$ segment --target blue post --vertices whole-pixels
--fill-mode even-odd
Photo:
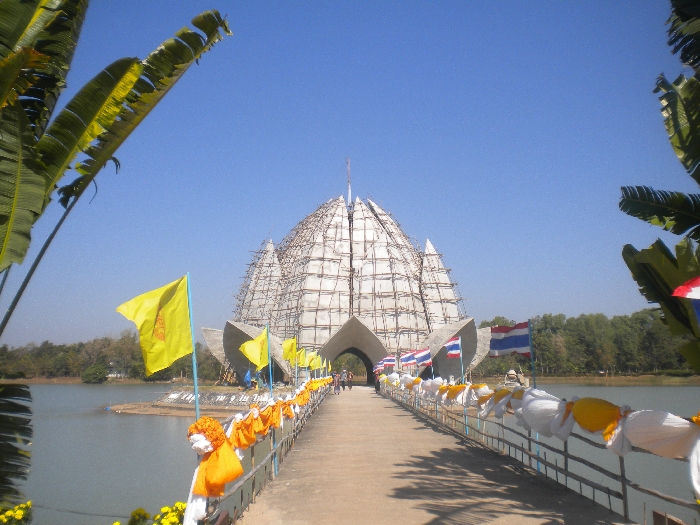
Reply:
[[[536,383],[535,365],[534,358],[534,349],[532,343],[532,335],[531,322],[532,321],[528,320],[528,331],[530,351],[531,359],[531,363],[533,378],[533,388],[537,388]]]
[[[195,340],[193,324],[192,305],[190,283],[190,275],[188,271],[186,275],[187,283],[188,305],[189,313],[192,341],[192,351],[193,373],[194,390],[195,404],[196,420],[200,419],[200,411],[198,389],[198,382],[197,369]]]
[[[273,360],[271,355],[270,344],[270,339],[269,324],[266,324],[265,331],[266,329],[266,334],[268,357],[269,375],[270,381],[269,390],[270,402],[273,398]],[[278,459],[276,451],[274,454],[274,475],[277,476],[278,474]],[[272,433],[272,437],[273,451],[276,447],[276,433],[273,427]]]

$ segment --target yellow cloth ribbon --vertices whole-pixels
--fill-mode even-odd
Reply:
[[[451,400],[453,400],[462,392],[467,389],[467,385],[456,385],[454,386],[449,386],[447,390],[447,398]]]

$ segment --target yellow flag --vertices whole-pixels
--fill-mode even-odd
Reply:
[[[322,366],[322,358],[321,356],[317,354],[314,358],[313,363],[310,365],[312,370],[320,369]]]
[[[328,363],[328,367],[327,368],[329,372],[332,370],[331,362],[329,359]]]
[[[317,352],[313,351],[307,351],[306,354],[306,361],[305,366],[307,367],[311,367],[317,355]]]
[[[297,352],[298,367],[299,366],[303,367],[306,366],[306,352],[304,348],[303,348]]]
[[[155,290],[147,292],[119,306],[116,311],[135,323],[138,330],[147,376],[168,367],[176,360],[193,352],[193,346],[188,297],[188,286],[187,275],[173,282]]]
[[[296,338],[285,339],[282,344],[283,352],[283,359],[287,360],[292,364],[294,364],[296,356],[297,351],[296,350]]]
[[[267,336],[267,329],[263,329],[262,333],[257,337],[242,344],[239,349],[256,367],[258,371],[260,370],[269,364]]]

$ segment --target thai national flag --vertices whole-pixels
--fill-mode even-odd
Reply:
[[[392,355],[388,355],[390,356],[386,356],[383,360],[383,363],[385,367],[394,367],[396,363],[395,357]]]
[[[504,326],[497,326],[491,327],[491,336],[489,357],[498,357],[515,352],[524,356],[530,357],[531,353],[529,337],[529,327],[528,322],[519,323],[512,327]]]
[[[432,366],[432,360],[429,348],[425,349],[416,351],[414,355],[415,355],[416,363],[419,366]]]
[[[672,296],[683,298],[690,299],[697,318],[700,322],[700,277],[696,277],[691,279],[674,290]]]
[[[400,359],[400,364],[403,366],[407,366],[414,365],[416,364],[415,351],[412,351],[401,354]]]
[[[383,360],[380,360],[376,365],[374,368],[375,371],[383,371],[384,367],[384,364]]]
[[[461,337],[454,337],[444,344],[447,351],[447,358],[461,358]]]

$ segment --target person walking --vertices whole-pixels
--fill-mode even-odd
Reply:
[[[347,379],[347,370],[345,369],[343,369],[340,374],[340,379],[343,391],[345,390],[346,383]]]
[[[347,376],[348,386],[349,390],[352,390],[354,374],[350,371],[347,372]]]
[[[340,394],[340,377],[338,373],[334,371],[333,380],[334,392],[335,396]]]

